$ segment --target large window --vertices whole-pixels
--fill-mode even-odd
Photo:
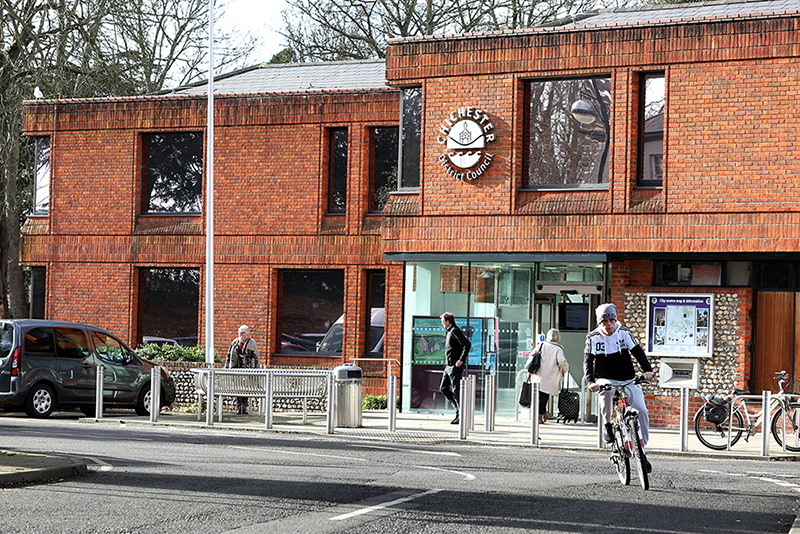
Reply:
[[[367,352],[376,353],[383,353],[384,341],[385,309],[385,293],[386,273],[384,269],[377,271],[370,271],[367,275],[368,284],[367,291],[367,316],[369,323],[367,326],[367,335],[366,340]]]
[[[200,272],[196,269],[153,268],[140,270],[140,288],[141,292],[139,320],[140,339],[164,338],[173,339],[179,343],[188,346],[196,346],[198,339],[199,291]]]
[[[664,127],[665,82],[665,78],[663,73],[644,74],[640,79],[639,138],[638,184],[644,186],[661,186],[663,182],[663,149]]]
[[[371,143],[370,150],[370,202],[369,211],[378,212],[382,210],[389,198],[391,192],[397,190],[398,182],[398,143],[399,131],[397,127],[375,127],[370,130]]]
[[[162,133],[145,135],[143,141],[144,146],[145,182],[143,193],[143,213],[199,213],[201,209],[203,162],[203,135],[199,132],[182,132],[180,133]]]
[[[346,128],[334,128],[329,131],[329,172],[328,195],[328,213],[344,213],[346,210],[347,188],[348,152],[348,132]]]
[[[34,179],[33,212],[36,215],[46,215],[49,210],[50,172],[51,167],[50,158],[50,137],[37,137],[35,141],[35,174]]]
[[[282,334],[281,351],[306,351],[315,352],[319,344],[319,352],[341,352],[344,327],[344,270],[287,270],[282,272],[282,295],[279,304],[280,330]]]
[[[401,166],[399,187],[411,189],[420,187],[420,167],[422,100],[422,91],[420,87],[403,89],[401,100],[401,127],[400,156]]]
[[[578,188],[607,187],[609,172],[611,81],[610,77],[534,80],[528,82],[526,88],[526,107],[525,188]]]

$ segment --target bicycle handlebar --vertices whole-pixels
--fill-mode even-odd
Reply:
[[[601,391],[606,391],[610,390],[614,388],[623,388],[629,385],[633,384],[637,385],[647,381],[643,376],[639,375],[632,379],[621,384],[603,384],[599,385]]]

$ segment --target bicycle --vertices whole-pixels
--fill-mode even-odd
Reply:
[[[648,462],[644,451],[637,410],[631,407],[628,400],[627,387],[632,384],[639,384],[645,381],[644,377],[639,376],[620,385],[604,384],[600,386],[600,391],[607,391],[614,390],[613,413],[611,422],[613,433],[613,440],[611,444],[612,455],[610,459],[614,465],[621,483],[625,485],[630,484],[631,476],[631,458],[633,458],[641,486],[645,490],[649,489]]]
[[[746,430],[745,442],[755,434],[759,425],[763,425],[765,418],[763,411],[749,412],[745,396],[751,393],[746,390],[734,389],[732,396],[722,398],[714,396],[703,397],[705,402],[694,417],[694,427],[696,436],[703,445],[714,450],[724,450],[737,443]],[[770,424],[772,435],[779,446],[783,447],[783,434],[786,434],[786,450],[800,452],[800,402],[791,402],[790,398],[798,396],[785,393],[786,384],[791,380],[787,372],[782,371],[775,374],[774,379],[779,381],[780,392],[773,395],[768,411],[770,414],[775,408]],[[734,406],[731,420],[730,406]]]

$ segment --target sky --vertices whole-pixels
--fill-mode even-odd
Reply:
[[[230,30],[237,28],[243,31],[250,31],[252,35],[261,37],[262,45],[253,55],[250,63],[254,64],[269,61],[275,53],[281,52],[283,39],[278,33],[282,23],[280,12],[287,6],[285,0],[227,0],[227,5],[222,18],[215,26]]]

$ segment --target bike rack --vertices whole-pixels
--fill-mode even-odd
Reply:
[[[761,395],[737,395],[732,398],[729,412],[728,439],[726,451],[731,451],[731,433],[730,429],[733,425],[735,408],[737,401],[741,406],[745,400],[756,400],[761,399],[762,403],[761,413],[762,415],[761,430],[762,434],[761,451],[761,456],[768,457],[770,442],[769,428],[771,399],[772,392],[764,390]],[[746,411],[746,405],[741,408]]]

